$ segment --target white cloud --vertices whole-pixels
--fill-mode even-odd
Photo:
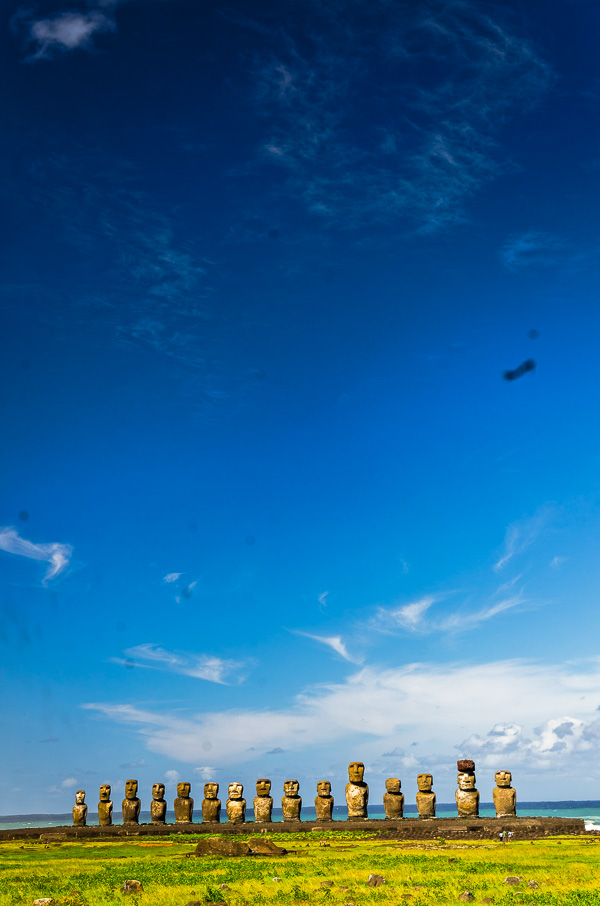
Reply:
[[[97,9],[82,12],[64,11],[48,18],[32,19],[30,11],[22,10],[15,15],[12,20],[13,29],[24,33],[25,41],[30,50],[28,61],[51,60],[55,55],[79,49],[91,50],[93,46],[93,38],[98,34],[114,31],[116,27],[113,16]]]
[[[348,651],[345,644],[340,636],[321,636],[295,630],[295,634],[306,637],[325,645],[329,647],[347,661],[357,664],[361,663],[361,660],[351,655]]]
[[[402,606],[388,609],[382,607],[378,608],[377,614],[374,621],[380,626],[383,632],[386,625],[396,628],[399,627],[415,631],[421,627],[424,616],[429,609],[438,600],[434,595],[429,595]]]
[[[542,508],[532,516],[515,522],[507,528],[504,541],[504,548],[493,568],[497,571],[501,570],[515,557],[519,555],[531,545],[548,525],[553,515],[552,507],[547,506]]]
[[[194,773],[199,775],[202,780],[209,781],[213,780],[216,774],[216,768],[209,766],[199,766],[193,769]]]
[[[462,756],[466,750],[492,762],[513,752],[527,752],[527,759],[520,760],[530,773],[567,767],[569,753],[596,751],[600,734],[600,721],[595,710],[600,700],[600,660],[566,664],[539,664],[515,659],[489,663],[437,665],[413,664],[390,669],[364,668],[348,676],[343,683],[314,686],[281,709],[207,711],[190,717],[142,709],[130,704],[90,703],[81,706],[128,726],[141,735],[149,750],[193,765],[204,744],[210,743],[213,762],[221,766],[253,762],[256,752],[282,748],[293,757],[304,750],[316,751],[326,726],[328,745],[337,749],[346,742],[374,763],[382,753],[408,747],[415,738],[427,743],[431,752],[441,753],[435,763],[450,764],[457,748]],[[596,762],[592,757],[589,770],[596,772]],[[492,713],[497,727],[489,731]],[[253,751],[248,751],[248,739],[253,739]]]
[[[172,652],[151,643],[144,643],[125,650],[124,654],[127,660],[117,662],[132,666],[139,666],[167,671],[200,679],[219,684],[227,684],[230,679],[240,683],[242,680],[238,673],[248,662],[229,660],[210,655]]]
[[[0,549],[10,553],[36,560],[49,562],[49,566],[43,580],[43,584],[56,577],[68,566],[72,552],[72,548],[69,544],[53,543],[36,544],[21,537],[13,527],[1,527],[0,532]]]
[[[68,777],[63,780],[59,785],[54,785],[48,789],[48,793],[62,793],[68,790],[70,790],[78,786],[78,782],[76,778]]]
[[[526,599],[521,593],[498,600],[493,600],[498,592],[504,590],[505,586],[501,586],[491,598],[490,602],[476,610],[461,609],[449,614],[435,618],[429,618],[429,611],[432,605],[440,601],[443,596],[428,595],[402,606],[382,607],[377,608],[376,614],[369,622],[369,627],[375,631],[390,634],[403,630],[415,633],[457,633],[472,629],[500,614],[525,603]],[[506,586],[515,584],[509,581]]]
[[[326,607],[327,605],[327,600],[326,600],[329,593],[328,591],[325,591],[318,596],[318,601],[321,606]]]
[[[567,250],[563,241],[557,237],[541,232],[531,230],[523,234],[511,237],[501,250],[501,257],[507,269],[513,271],[520,271],[530,267],[547,268],[563,261]]]
[[[179,573],[174,572],[168,574],[163,577],[163,581],[166,583],[174,583],[184,574],[179,572]]]
[[[181,776],[177,770],[171,769],[172,770],[167,770],[164,774],[165,781],[168,783],[176,783],[180,780]]]

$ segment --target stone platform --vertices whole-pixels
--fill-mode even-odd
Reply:
[[[554,817],[476,818],[441,817],[429,819],[407,818],[400,820],[376,819],[337,821],[323,823],[307,821],[258,824],[251,822],[236,825],[204,823],[156,825],[152,824],[72,827],[4,829],[0,831],[0,841],[20,840],[33,842],[56,843],[68,841],[118,840],[123,838],[156,837],[184,834],[241,835],[295,833],[365,831],[382,839],[401,840],[431,840],[442,838],[449,842],[478,839],[498,839],[501,832],[513,832],[512,840],[535,839],[563,834],[573,835],[586,833],[583,819]]]

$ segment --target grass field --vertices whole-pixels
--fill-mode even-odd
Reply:
[[[378,841],[363,834],[325,833],[306,835],[270,835],[270,840],[295,852],[283,857],[193,857],[195,837],[161,838],[160,842],[124,842],[0,843],[0,905],[31,904],[37,897],[52,897],[58,906],[100,906],[125,901],[162,906],[184,906],[192,901],[254,906],[302,903],[387,906],[457,903],[461,892],[471,890],[477,903],[487,899],[496,904],[530,903],[539,906],[600,906],[600,839],[584,837],[559,837],[532,842],[514,842],[504,845],[494,841],[456,844]],[[127,878],[142,881],[143,893],[126,896],[118,890]],[[374,889],[366,885],[370,874],[381,874],[387,883]],[[518,876],[523,879],[516,887],[504,884],[506,876]],[[537,889],[527,886],[530,880],[540,885]]]

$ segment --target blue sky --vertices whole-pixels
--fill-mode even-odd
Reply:
[[[495,769],[510,769],[521,799],[600,798],[600,665],[598,641],[600,454],[598,359],[600,12],[592,2],[355,2],[351,0],[207,3],[184,0],[3,3],[0,64],[3,84],[0,186],[2,193],[2,492],[0,507],[0,671],[6,695],[1,814],[66,811],[80,786],[94,805],[100,783],[111,782],[118,803],[126,777],[137,776],[143,803],[156,780],[190,780],[198,800],[204,780],[242,780],[251,799],[256,777],[297,778],[308,802],[319,779],[329,779],[341,805],[348,761],[363,759],[374,801],[381,801],[386,776],[398,776],[413,802],[418,772],[430,770],[441,802],[453,799],[457,757],[474,757],[483,800],[490,800]],[[530,359],[536,366],[510,382],[502,376]]]

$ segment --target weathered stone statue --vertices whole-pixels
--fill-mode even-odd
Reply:
[[[138,782],[130,779],[126,781],[125,788],[125,797],[122,802],[122,807],[123,825],[139,824],[139,816],[141,804],[140,800],[137,796]]]
[[[422,773],[417,776],[418,791],[416,796],[416,800],[418,812],[420,818],[431,818],[435,817],[436,809],[436,794],[432,791],[433,777],[430,773]]]
[[[243,797],[243,785],[239,782],[231,782],[228,788],[228,798],[226,802],[226,807],[229,823],[237,824],[245,822],[246,801]]]
[[[165,784],[158,782],[153,784],[152,791],[151,814],[151,824],[166,824],[166,816],[167,804],[164,798],[165,792]]]
[[[221,806],[221,801],[218,797],[219,788],[219,784],[215,782],[209,782],[204,785],[204,798],[202,802],[202,821],[205,823],[216,823],[220,822]]]
[[[284,795],[282,799],[282,803],[283,821],[293,821],[297,822],[301,820],[300,816],[302,804],[302,799],[299,795],[299,782],[294,779],[289,779],[284,782],[283,787]]]
[[[404,796],[401,792],[401,781],[397,778],[388,778],[385,783],[386,791],[383,796],[383,801],[386,819],[403,819]]]
[[[85,804],[85,790],[78,790],[76,793],[76,803],[73,807],[72,814],[73,812],[73,825],[77,827],[82,827],[86,826],[86,820],[88,808],[87,804]]]
[[[194,800],[190,797],[191,785],[189,782],[181,782],[177,784],[177,797],[174,801],[174,805],[175,819],[177,824],[187,824],[192,823]]]
[[[263,778],[256,781],[256,789],[257,795],[253,801],[254,814],[256,823],[266,823],[272,821],[273,798],[270,796],[271,780]]]
[[[319,781],[317,784],[317,796],[315,799],[315,808],[318,822],[328,822],[332,821],[332,813],[334,802],[331,792],[331,783],[328,781]]]
[[[348,771],[349,773],[349,781],[346,785],[345,790],[345,794],[348,811],[348,819],[365,819],[368,817],[367,810],[369,790],[368,785],[363,781],[364,773],[364,764],[360,762],[354,762],[349,765]]]
[[[113,804],[110,798],[111,792],[111,785],[105,784],[100,786],[99,796],[100,800],[98,804],[99,825],[104,826],[108,826],[112,825],[112,814]]]
[[[511,787],[512,775],[510,771],[502,771],[496,771],[495,778],[497,786],[493,791],[493,799],[496,812],[496,817],[516,817],[516,791]]]
[[[475,765],[473,761],[469,759],[462,759],[457,762],[458,773],[457,777],[458,789],[455,794],[456,803],[459,817],[479,817],[479,793],[475,787],[476,780],[475,773]]]

